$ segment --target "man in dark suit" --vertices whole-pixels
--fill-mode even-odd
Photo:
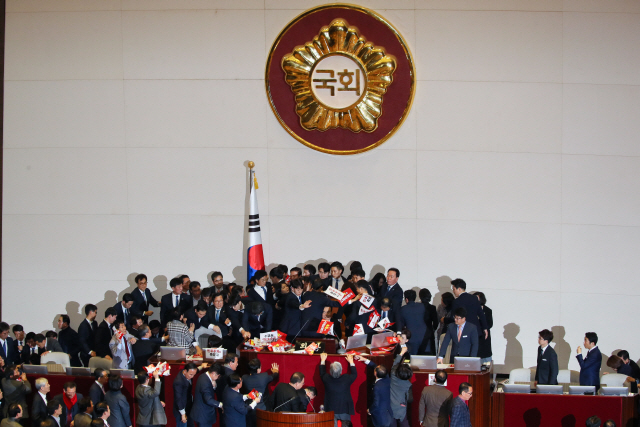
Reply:
[[[391,397],[390,388],[391,382],[386,367],[377,364],[361,356],[357,356],[357,359],[366,363],[368,368],[373,368],[375,381],[370,394],[368,396],[368,414],[371,415],[371,420],[374,427],[389,427],[394,419],[390,401]]]
[[[315,337],[317,334],[318,322],[322,320],[325,307],[341,307],[340,303],[329,298],[327,294],[324,293],[322,280],[316,279],[313,283],[313,291],[303,293],[302,300],[301,326],[303,329],[299,336],[305,336],[309,335]],[[337,328],[340,325],[333,325]]]
[[[96,368],[93,373],[95,380],[91,386],[89,390],[89,396],[92,402],[94,407],[99,403],[104,401],[105,397],[105,391],[104,386],[108,383],[109,377],[109,373],[107,370],[100,368]]]
[[[409,289],[404,292],[405,304],[400,310],[399,329],[401,332],[403,327],[407,327],[411,333],[412,338],[409,342],[409,351],[410,355],[424,354],[424,348],[426,344],[426,334],[427,328],[425,320],[425,310],[424,305],[415,302],[417,295],[413,289]]]
[[[213,305],[207,308],[207,315],[209,324],[216,327],[211,329],[218,329],[218,331],[223,337],[227,335],[229,331],[229,327],[231,324],[227,314],[227,308],[224,303],[224,294],[218,294],[213,297]]]
[[[25,345],[25,332],[23,326],[19,324],[15,324],[11,329],[14,335],[13,345],[16,350],[16,354],[21,354],[22,349]]]
[[[549,344],[553,339],[553,333],[546,329],[539,332],[538,342],[539,344],[535,380],[536,384],[551,385],[557,385],[558,365],[558,361],[556,352]]]
[[[97,313],[97,307],[92,304],[87,304],[85,307],[85,312],[86,318],[82,321],[78,327],[78,336],[80,344],[80,357],[84,366],[87,367],[90,358],[96,356],[94,349],[95,339],[95,334],[98,328],[98,324],[95,320]]]
[[[184,427],[188,425],[191,427],[193,424],[193,420],[186,415],[191,413],[193,403],[192,386],[192,380],[198,370],[197,366],[193,363],[187,363],[182,371],[179,372],[174,381],[173,386],[174,401],[173,408],[173,412],[176,422],[176,427]]]
[[[31,418],[33,427],[40,427],[40,423],[47,417],[46,398],[47,393],[49,393],[50,389],[50,385],[46,378],[38,378],[35,382],[35,387],[37,391],[34,395],[32,404],[31,409]]]
[[[243,317],[243,329],[251,334],[251,338],[257,338],[262,333],[271,331],[270,320],[265,308],[270,307],[265,303],[253,300],[245,310]]]
[[[60,315],[58,319],[58,326],[59,330],[58,337],[58,341],[64,352],[69,354],[71,366],[76,367],[80,367],[81,363],[79,355],[80,353],[80,342],[78,333],[70,327],[70,319],[68,315]]]
[[[235,373],[237,369],[239,361],[238,355],[235,353],[227,353],[224,360],[223,371],[222,369],[221,375],[217,383],[218,385],[216,392],[218,400],[222,400],[224,395],[224,391],[228,384],[228,379],[231,375]]]
[[[240,389],[242,386],[242,380],[240,376],[234,373],[228,379],[229,384],[225,389],[223,397],[223,424],[227,426],[240,427],[246,427],[246,417],[248,412],[255,409],[262,398],[258,397],[249,404],[245,402],[243,395],[240,394]]]
[[[267,274],[265,270],[260,270],[255,273],[254,277],[256,284],[255,286],[247,291],[248,298],[252,301],[262,302],[263,303],[268,329],[270,331],[273,324],[273,308],[275,304],[272,290],[266,286],[267,282]]]
[[[340,262],[336,261],[330,265],[330,278],[329,276],[330,282],[330,286],[336,289],[341,291],[348,283],[347,279],[343,276],[344,268]]]
[[[9,336],[10,326],[5,322],[0,322],[0,355],[5,361],[6,365],[9,365],[11,362],[16,363],[20,363],[21,356],[18,352],[17,354],[13,339]]]
[[[271,373],[261,371],[261,363],[259,359],[256,358],[249,361],[248,365],[249,373],[242,376],[242,382],[243,384],[242,389],[245,394],[249,393],[254,389],[262,395],[266,395],[268,384],[274,381],[278,382],[279,374],[279,366],[275,362],[271,367]],[[266,410],[263,398],[262,400],[257,406],[258,409]]]
[[[581,369],[580,372],[580,385],[589,386],[596,386],[596,390],[598,390],[600,386],[600,369],[602,361],[602,356],[597,344],[598,338],[596,333],[592,332],[586,332],[584,340],[584,346],[587,352],[583,357],[581,346],[577,347],[577,359]]]
[[[63,352],[62,348],[57,340],[52,338],[47,338],[42,334],[36,334],[34,338],[35,346],[35,353],[32,353],[30,348],[26,345],[23,349],[23,360],[28,363],[39,365],[41,356],[42,356],[51,352]]]
[[[116,312],[117,320],[123,321],[127,327],[130,325],[131,308],[134,302],[133,297],[130,293],[125,293],[123,296],[123,300],[115,305],[114,304],[114,308]]]
[[[439,321],[436,307],[430,303],[432,296],[430,291],[423,287],[419,292],[419,297],[421,302],[425,308],[425,320],[427,328],[426,337],[427,339],[425,347],[425,354],[430,355],[435,355],[436,351],[435,337],[435,333],[439,325]]]
[[[87,397],[78,400],[79,413],[74,416],[74,427],[91,427],[92,418],[93,406],[91,399]]]
[[[131,313],[143,319],[143,323],[148,324],[148,316],[152,316],[153,311],[149,310],[150,306],[159,307],[160,305],[155,299],[147,288],[147,276],[143,274],[138,274],[135,279],[138,288],[131,293],[133,300],[133,304],[130,310]]]
[[[96,355],[110,360],[112,359],[111,352],[109,348],[109,343],[114,333],[112,326],[116,319],[116,310],[112,307],[105,309],[105,315],[104,319],[97,328],[95,335],[94,347]]]
[[[632,374],[630,376],[634,378],[640,378],[640,367],[638,367],[637,363],[631,359],[628,351],[626,350],[620,350],[617,354],[617,356],[621,358],[623,363],[628,365],[632,368],[631,369]]]
[[[357,378],[357,371],[353,359],[353,355],[346,355],[347,362],[349,363],[349,373],[342,374],[342,366],[341,362],[333,362],[330,366],[329,373],[327,373],[325,364],[327,357],[327,353],[322,353],[319,370],[321,378],[325,388],[325,411],[334,411],[334,424],[339,420],[351,421],[351,415],[355,415],[353,399],[350,389],[351,385]]]
[[[78,404],[79,400],[83,398],[82,394],[76,392],[76,383],[71,381],[65,383],[63,386],[63,393],[56,396],[55,398],[62,406],[62,413],[60,416],[60,423],[61,427],[69,427],[74,417],[79,411],[79,406]]]
[[[221,403],[214,398],[214,391],[223,368],[219,363],[215,363],[200,375],[196,383],[194,402],[190,414],[190,418],[200,426],[205,427],[211,426],[216,423],[217,417],[217,408],[222,407]]]
[[[456,298],[451,306],[453,311],[460,307],[464,307],[467,314],[467,320],[476,327],[479,335],[484,333],[485,339],[488,338],[488,326],[484,312],[478,298],[474,295],[466,293],[466,284],[464,280],[460,279],[456,279],[451,282],[453,294]]]
[[[223,275],[220,271],[215,271],[211,274],[211,278],[213,286],[210,288],[212,291],[212,296],[219,294],[229,286],[224,284]]]
[[[378,306],[380,315],[380,322],[385,318],[389,318],[390,325],[385,329],[401,332],[401,330],[398,313],[393,310],[393,305],[390,299],[385,297],[379,300]]]
[[[273,399],[274,403],[274,412],[305,412],[306,410],[299,398],[298,390],[304,387],[304,373],[296,372],[291,375],[289,383],[279,383],[274,390],[274,395]]]
[[[170,315],[173,310],[180,307],[183,313],[189,308],[192,307],[192,302],[190,296],[182,292],[182,280],[179,278],[174,278],[170,280],[170,285],[172,292],[161,297],[160,314],[162,328],[166,327],[167,323],[171,321]]]
[[[387,283],[381,287],[379,298],[383,298],[385,297],[390,299],[392,303],[392,309],[398,314],[402,305],[403,296],[403,292],[398,282],[400,274],[399,270],[396,268],[390,268],[387,273]]]
[[[284,313],[279,330],[288,335],[290,340],[300,331],[301,325],[301,312],[300,308],[302,305],[303,285],[301,280],[291,280],[290,292],[283,297],[283,301],[281,301]]]
[[[139,330],[140,337],[132,347],[135,362],[134,367],[135,372],[139,372],[146,366],[149,364],[148,359],[157,354],[161,345],[157,340],[151,340],[151,331],[148,325],[142,325]]]
[[[450,427],[472,427],[470,419],[470,413],[466,402],[472,397],[473,388],[466,382],[462,382],[459,387],[459,395],[452,401],[451,408],[451,412]]]
[[[195,330],[196,330],[202,327],[208,328],[210,324],[209,319],[207,313],[207,307],[203,300],[199,304],[192,308],[188,308],[184,315],[186,319],[186,325],[190,327],[193,323]]]
[[[477,355],[479,340],[476,327],[467,321],[465,308],[460,307],[454,311],[454,323],[449,325],[441,346],[438,358],[438,363],[442,363],[447,350],[447,347],[450,341],[452,342],[451,355],[451,362],[455,356],[468,357],[476,357]]]

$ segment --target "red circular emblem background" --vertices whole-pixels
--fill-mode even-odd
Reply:
[[[355,154],[375,148],[391,136],[400,126],[408,114],[412,103],[415,85],[415,75],[413,63],[409,49],[401,35],[381,16],[367,9],[358,6],[333,4],[314,8],[303,13],[288,24],[279,35],[274,42],[267,60],[266,73],[266,90],[272,109],[283,127],[295,138],[302,143],[316,150],[333,154]],[[347,129],[331,129],[323,132],[316,130],[309,131],[302,127],[296,109],[295,97],[285,79],[285,74],[281,65],[282,58],[293,51],[297,46],[301,46],[313,39],[323,26],[327,26],[337,17],[346,20],[350,25],[358,28],[360,35],[378,47],[383,47],[387,54],[393,55],[396,60],[396,69],[393,75],[393,81],[383,98],[382,111],[376,130],[370,133],[363,131],[355,133]]]

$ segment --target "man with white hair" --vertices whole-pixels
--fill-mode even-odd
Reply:
[[[329,374],[326,373],[325,363],[327,358],[327,353],[321,353],[320,374],[325,387],[325,402],[324,400],[325,412],[334,411],[334,427],[338,426],[338,420],[351,421],[351,416],[355,414],[353,401],[350,390],[351,384],[357,379],[357,370],[354,363],[353,355],[347,354],[346,358],[350,366],[350,373],[342,375],[342,363],[337,361],[330,364]]]
[[[37,392],[34,396],[31,411],[32,423],[34,427],[38,427],[42,421],[47,418],[47,402],[48,404],[47,394],[50,390],[50,385],[47,379],[43,377],[36,379],[35,384]]]

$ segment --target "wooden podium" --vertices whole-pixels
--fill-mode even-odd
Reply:
[[[257,427],[268,427],[302,425],[309,427],[333,427],[334,423],[334,412],[332,411],[321,413],[301,413],[279,412],[270,412],[256,409]]]

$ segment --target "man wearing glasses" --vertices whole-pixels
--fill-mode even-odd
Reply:
[[[449,325],[441,346],[437,363],[443,363],[443,359],[446,353],[449,342],[452,342],[451,355],[452,361],[455,356],[468,357],[477,357],[479,339],[477,329],[474,325],[466,321],[466,311],[464,307],[459,307],[454,312],[454,323]]]
[[[473,389],[469,383],[464,382],[459,385],[459,395],[452,402],[451,410],[450,427],[472,427],[470,419],[470,415],[468,407],[466,403],[472,396]]]

